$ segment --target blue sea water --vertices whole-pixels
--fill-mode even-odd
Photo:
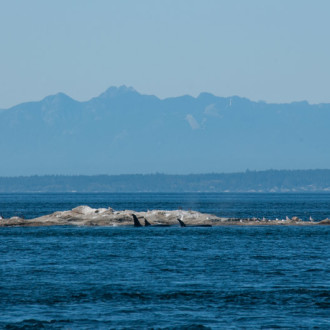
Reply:
[[[330,329],[330,230],[330,226],[294,227],[241,227],[183,228],[177,227],[161,228],[59,227],[0,228],[0,328],[15,329],[41,328],[60,329],[159,328],[172,329],[235,328],[266,329],[279,328],[290,329],[305,328]],[[108,207],[139,210],[156,209],[191,209],[226,216],[244,217],[263,216],[274,218],[296,215],[306,219],[311,215],[317,220],[330,216],[329,194],[111,194],[1,194],[0,199],[0,212],[6,216],[19,215],[31,218],[58,210],[70,209],[78,205],[85,204],[95,207]]]

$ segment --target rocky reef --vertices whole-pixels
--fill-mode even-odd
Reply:
[[[51,214],[33,219],[24,219],[19,217],[15,217],[0,220],[0,226],[41,226],[64,225],[89,226],[134,226],[134,220],[133,215],[135,215],[142,225],[146,223],[150,225],[179,225],[178,218],[183,219],[188,224],[195,225],[200,223],[203,224],[211,224],[215,222],[221,221],[221,219],[213,215],[193,211],[173,210],[175,211],[155,210],[144,212],[137,212],[130,210],[116,211],[111,208],[103,208],[95,209],[88,206],[79,206],[71,210],[55,212]]]
[[[176,210],[155,210],[144,212],[136,212],[132,210],[128,210],[116,211],[111,208],[101,208],[95,209],[88,206],[79,206],[71,210],[55,212],[51,214],[32,219],[25,219],[18,217],[13,217],[6,219],[0,218],[0,227],[19,226],[61,226],[65,225],[80,226],[133,226],[137,227],[148,226],[179,226],[184,227],[195,226],[207,227],[225,225],[306,225],[330,224],[330,219],[326,219],[321,221],[303,221],[297,217],[288,218],[281,220],[277,219],[273,220],[269,219],[247,218],[248,219],[216,217],[215,215],[202,213],[196,211]]]

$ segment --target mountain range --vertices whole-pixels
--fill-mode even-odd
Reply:
[[[40,101],[23,103],[8,109],[0,110],[0,176],[60,174],[73,175],[152,173],[186,174],[193,173],[236,172],[245,170],[284,169],[313,169],[330,167],[330,140],[328,131],[330,120],[330,104],[310,104],[306,101],[283,104],[271,104],[264,102],[256,102],[236,96],[230,97],[220,97],[207,93],[202,93],[197,97],[185,96],[162,99],[152,95],[144,95],[129,87],[111,87],[99,96],[85,102],[79,102],[62,93],[49,96]]]

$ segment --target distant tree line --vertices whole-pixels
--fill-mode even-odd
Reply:
[[[178,175],[157,174],[109,175],[95,175],[91,176],[81,175],[73,176],[57,175],[6,177],[0,177],[0,193],[55,192],[323,192],[330,191],[330,170],[281,170],[251,171],[247,170],[246,172],[236,173],[221,173]]]

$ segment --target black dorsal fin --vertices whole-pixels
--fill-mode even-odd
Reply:
[[[186,227],[186,225],[182,220],[178,219],[177,219],[179,222],[181,227]]]
[[[134,227],[142,227],[142,226],[137,217],[135,214],[132,214],[134,222]]]
[[[145,223],[145,227],[150,226],[152,225],[148,222],[148,220],[144,218]]]

